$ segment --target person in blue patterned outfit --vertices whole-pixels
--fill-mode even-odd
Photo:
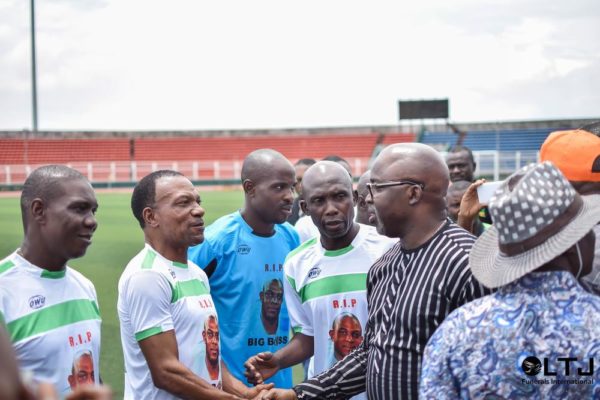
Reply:
[[[576,279],[590,272],[593,260],[595,237],[592,229],[600,220],[600,194],[580,196],[556,167],[550,161],[525,168],[513,174],[496,192],[488,204],[494,225],[482,235],[473,247],[469,260],[473,275],[485,286],[498,289],[495,293],[462,306],[450,314],[430,339],[425,350],[420,387],[420,399],[492,398],[577,399],[600,398],[600,298],[584,291]]]

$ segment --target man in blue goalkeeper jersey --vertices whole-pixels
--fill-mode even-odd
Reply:
[[[234,377],[245,380],[243,363],[252,355],[265,351],[274,352],[288,343],[290,326],[288,312],[279,286],[272,282],[283,282],[283,263],[288,253],[299,245],[299,239],[295,230],[286,220],[291,214],[295,173],[293,166],[282,154],[270,149],[260,149],[249,154],[244,161],[241,176],[244,192],[244,204],[240,210],[220,218],[205,230],[205,242],[190,249],[188,254],[190,259],[204,270],[209,278],[212,296],[221,321],[228,321],[220,325],[222,356]],[[270,379],[278,387],[291,387],[291,369],[284,369]]]

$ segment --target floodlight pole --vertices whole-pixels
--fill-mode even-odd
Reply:
[[[32,86],[32,128],[33,132],[37,132],[38,128],[37,101],[37,94],[36,59],[35,29],[35,0],[31,0],[30,3],[30,20],[31,34],[31,64]]]

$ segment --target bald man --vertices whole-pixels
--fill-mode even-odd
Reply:
[[[306,241],[315,237],[319,236],[319,232],[317,227],[312,221],[309,215],[305,215],[299,219],[294,225],[302,243]],[[336,163],[344,168],[352,180],[352,170],[349,164],[346,160],[339,156],[335,155],[328,155],[320,161],[325,161],[332,162]]]
[[[396,240],[379,235],[374,227],[354,223],[354,207],[356,199],[352,187],[352,180],[342,165],[329,161],[320,161],[306,171],[302,184],[304,196],[301,206],[310,216],[320,235],[306,242],[287,256],[284,268],[285,273],[284,288],[286,301],[290,315],[294,337],[288,345],[274,354],[261,353],[246,362],[247,375],[251,383],[260,383],[279,369],[289,367],[314,355],[314,368],[308,372],[310,377],[327,369],[332,366],[332,334],[329,329],[343,312],[352,312],[360,330],[367,324],[367,309],[366,276],[372,264],[395,244]],[[333,343],[337,355],[340,342],[336,339]],[[343,338],[336,330],[335,337]],[[364,395],[356,398],[366,399]]]
[[[473,277],[468,267],[468,256],[475,238],[446,217],[445,197],[449,181],[448,169],[440,155],[430,147],[416,142],[388,146],[377,158],[373,165],[369,185],[369,202],[373,203],[377,218],[378,233],[401,240],[370,268],[367,279],[369,313],[362,344],[354,351],[330,369],[289,390],[272,390],[262,395],[262,399],[297,399],[346,398],[366,391],[368,399],[417,399],[420,370],[423,350],[430,336],[452,310],[488,292]]]
[[[68,380],[74,356],[78,351],[87,350],[92,352],[94,369],[99,371],[101,335],[101,322],[95,288],[91,281],[67,265],[70,260],[83,257],[91,243],[94,233],[98,225],[95,216],[98,205],[93,188],[87,179],[79,172],[63,165],[47,165],[34,170],[25,181],[20,201],[23,225],[25,235],[21,246],[0,262],[0,321],[4,321],[14,347],[20,368],[30,371],[34,379],[53,384],[63,396],[71,391]],[[93,383],[100,383],[98,374]]]
[[[221,353],[222,358],[236,378],[245,380],[243,364],[252,355],[265,351],[275,352],[287,344],[290,326],[288,312],[284,302],[280,306],[277,322],[271,321],[268,325],[263,325],[261,298],[275,305],[278,299],[263,293],[264,283],[276,280],[283,281],[283,263],[288,253],[299,245],[299,239],[295,230],[286,220],[291,212],[295,179],[294,167],[282,154],[270,149],[260,149],[249,154],[244,161],[241,176],[244,193],[244,203],[241,210],[220,218],[206,229],[204,243],[189,249],[189,258],[204,270],[209,278],[212,296],[220,319]],[[278,387],[291,387],[291,369],[281,371],[270,379]]]

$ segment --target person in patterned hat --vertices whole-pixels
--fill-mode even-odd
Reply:
[[[420,399],[481,398],[545,398],[578,399],[595,397],[600,391],[599,371],[594,369],[593,360],[600,358],[600,298],[585,291],[576,280],[591,270],[593,260],[595,236],[592,229],[600,220],[600,194],[581,196],[551,162],[546,162],[521,169],[506,180],[495,192],[488,205],[494,224],[474,244],[469,261],[473,275],[485,286],[498,289],[495,293],[461,307],[451,314],[436,331],[427,344],[421,375]]]

